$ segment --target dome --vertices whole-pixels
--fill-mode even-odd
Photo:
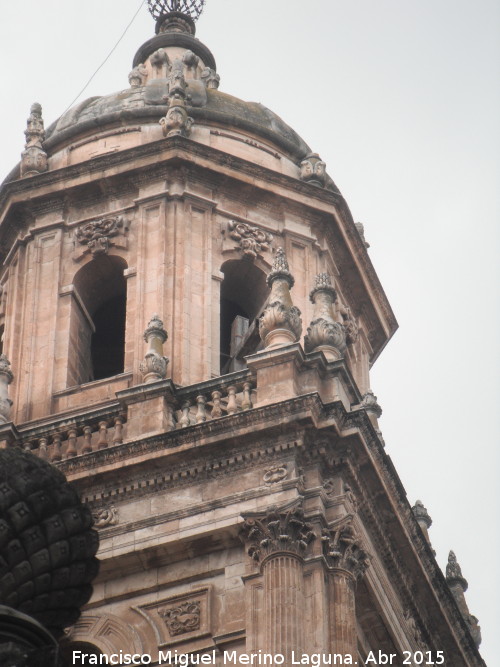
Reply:
[[[165,115],[169,105],[161,99],[166,80],[153,79],[151,83],[131,88],[105,96],[89,98],[66,112],[48,128],[44,147],[50,154],[66,143],[88,132],[137,122],[158,124],[159,118]],[[202,90],[197,79],[187,83],[188,94],[196,105],[187,103],[187,111],[195,122],[217,126],[230,126],[253,135],[271,143],[294,159],[299,161],[310,152],[308,145],[277,115],[260,103],[246,102],[238,98],[215,89]]]

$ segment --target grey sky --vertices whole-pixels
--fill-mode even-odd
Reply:
[[[469,584],[467,598],[471,612],[479,618],[483,633],[482,655],[490,667],[499,664],[496,643],[500,617],[498,606],[499,500],[499,322],[500,116],[500,4],[495,0],[312,0],[251,0],[208,0],[196,34],[215,54],[223,91],[267,105],[293,127],[326,162],[328,171],[346,198],[356,221],[363,221],[373,261],[401,327],[372,370],[372,387],[385,411],[380,421],[387,447],[412,502],[421,497],[434,521],[430,533],[440,566],[445,567],[448,549],[454,549]],[[111,49],[139,6],[139,0],[24,0],[20,2],[1,0],[0,49],[3,64],[0,181],[15,164],[23,147],[25,123],[33,100],[42,103],[46,127],[66,108]],[[154,33],[153,21],[144,7],[119,46],[80,100],[128,87],[127,77],[135,50]]]

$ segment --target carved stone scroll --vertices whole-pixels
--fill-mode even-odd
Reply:
[[[228,225],[229,236],[238,243],[238,246],[244,257],[253,261],[265,251],[269,251],[271,242],[273,238],[272,234],[265,232],[257,227],[248,225],[247,223],[238,222],[231,220]]]
[[[164,620],[170,635],[172,637],[188,633],[200,629],[201,605],[200,600],[189,600],[183,602],[176,606],[159,609],[158,613]]]
[[[104,217],[85,223],[78,227],[75,233],[76,242],[83,247],[75,251],[74,259],[77,260],[89,252],[94,257],[103,254],[108,254],[110,247],[127,248],[126,235],[128,228],[127,223],[123,215],[114,216]]]

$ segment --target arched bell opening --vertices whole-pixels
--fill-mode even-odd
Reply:
[[[73,284],[75,296],[71,324],[71,354],[69,373],[70,378],[74,378],[73,385],[114,376],[124,371],[126,308],[126,281],[123,270],[127,267],[126,261],[119,257],[102,255],[97,257],[80,269],[75,276]]]
[[[255,352],[262,347],[258,329],[258,318],[261,314],[269,295],[269,289],[266,283],[266,274],[253,263],[246,260],[229,260],[222,265],[221,270],[225,275],[221,285],[220,310],[220,373],[224,374],[245,368],[244,357]]]

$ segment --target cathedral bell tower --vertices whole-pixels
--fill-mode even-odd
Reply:
[[[262,652],[283,657],[283,665],[304,654],[343,655],[344,664],[371,665],[370,655],[413,656],[425,655],[454,667],[483,665],[477,649],[477,622],[456,599],[434,557],[421,514],[413,513],[384,445],[378,421],[382,411],[370,386],[369,370],[398,326],[368,255],[366,240],[320,157],[282,119],[261,104],[245,102],[221,90],[215,57],[194,33],[204,0],[147,0],[157,31],[136,53],[125,91],[80,102],[45,130],[41,105],[32,105],[21,162],[0,190],[1,279],[0,447],[23,447],[62,470],[92,510],[100,537],[100,571],[91,600],[63,642],[67,652],[148,654],[155,665],[166,652],[214,655],[215,664],[239,664],[238,655]]]

